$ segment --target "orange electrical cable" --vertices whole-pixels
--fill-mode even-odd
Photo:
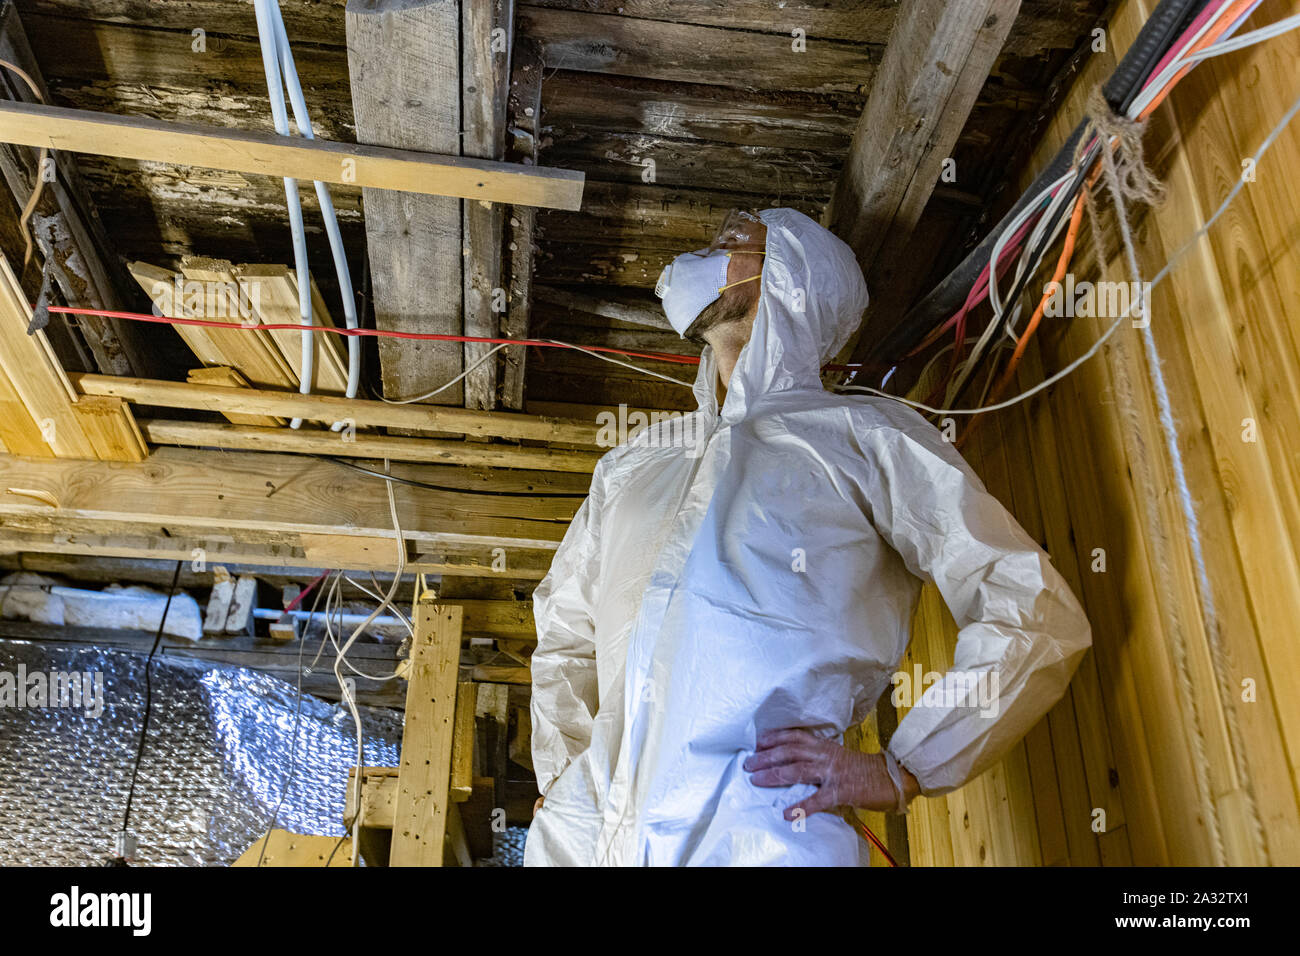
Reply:
[[[989,394],[988,404],[996,404],[1005,388],[1011,381],[1030,340],[1038,328],[1054,289],[1060,284],[1066,273],[1074,251],[1084,208],[1085,194],[1081,193],[1076,199],[1062,247],[1053,275],[1036,308],[1019,339],[1007,366]],[[976,428],[981,416],[974,416],[955,444],[960,448]]]
[[[1185,51],[1180,55],[1185,56],[1201,51],[1215,42],[1254,4],[1255,0],[1234,0],[1215,25]],[[1189,63],[1171,77],[1164,87],[1143,110],[1137,119],[1144,120],[1166,99],[1169,93],[1182,77],[1198,64]]]

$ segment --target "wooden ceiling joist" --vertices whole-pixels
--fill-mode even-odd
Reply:
[[[135,534],[104,534],[93,531],[94,523],[35,512],[23,515],[6,515],[0,538],[0,552],[136,561],[193,562],[196,550],[208,561],[251,568],[312,570],[313,575],[328,567],[391,573],[394,559],[391,537],[387,548],[375,549],[365,546],[372,540],[339,533],[314,535],[239,529],[217,531],[174,524],[137,529]],[[425,548],[412,541],[414,552],[407,565],[407,573],[476,578],[492,576],[511,582],[539,581],[550,567],[553,549],[510,549],[504,570],[495,546],[436,545]]]
[[[128,117],[36,104],[0,102],[0,142],[121,158],[184,165],[282,178],[289,177],[420,194],[516,203],[571,210],[580,209],[583,175],[573,171],[515,166],[506,163],[425,152],[294,138],[256,132],[163,122],[143,117]]]
[[[395,563],[392,521],[381,480],[328,461],[309,460],[300,456],[159,448],[142,464],[0,457],[0,519],[27,516],[53,519],[59,526],[102,535],[146,536],[170,525],[218,534],[238,530],[369,539],[382,543],[384,563]],[[405,541],[426,550],[448,545],[552,550],[558,543],[582,498],[492,494],[494,483],[516,481],[507,474],[488,473],[486,480],[472,481],[461,468],[407,467],[399,472],[405,477],[465,491],[441,491],[394,484]]]
[[[595,452],[399,436],[357,432],[347,441],[342,441],[339,434],[325,429],[300,429],[172,420],[142,419],[137,421],[144,439],[151,444],[320,455],[377,460],[387,458],[396,461],[591,474],[600,455]]]
[[[943,169],[1015,21],[1021,0],[911,0],[902,6],[853,139],[844,168],[824,218],[825,223],[854,249],[874,300],[851,348],[874,339],[875,322],[895,320],[905,292],[899,288],[907,243],[941,177]]]
[[[72,373],[69,378],[80,394],[113,396],[137,404],[302,419],[329,424],[346,420],[358,427],[381,427],[466,434],[471,436],[522,439],[596,447],[598,428],[594,422],[573,421],[510,413],[424,405],[396,405],[376,401],[255,389],[237,389],[201,384]]]

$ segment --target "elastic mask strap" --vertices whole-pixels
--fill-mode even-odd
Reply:
[[[761,272],[760,274],[725,285],[719,288],[719,294],[732,287],[744,283],[758,280],[762,278]],[[765,255],[765,251],[747,250],[731,250],[726,252],[727,256],[729,257],[735,254],[744,254]]]

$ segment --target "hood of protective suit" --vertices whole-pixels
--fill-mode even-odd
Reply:
[[[868,289],[852,250],[844,242],[810,218],[794,209],[776,208],[759,214],[767,228],[766,251],[762,272],[760,299],[751,337],[740,357],[729,389],[728,402],[738,415],[755,395],[771,390],[820,387],[820,368],[840,351],[858,326],[868,303]],[[717,370],[711,349],[706,348],[698,371],[694,390],[701,408],[716,408],[715,389]]]
[[[912,703],[890,741],[890,751],[930,795],[949,791],[991,766],[1058,700],[1091,637],[1081,609],[1045,556],[931,425],[896,401],[829,394],[821,387],[818,368],[846,343],[868,301],[861,273],[847,246],[799,212],[779,208],[761,214],[769,230],[757,317],[720,410],[715,397],[716,363],[706,348],[694,387],[699,410],[657,422],[599,460],[589,492],[533,597],[538,641],[532,660],[532,752],[543,803],[530,828],[525,863],[591,865],[858,864],[862,841],[843,818],[826,812],[787,822],[783,810],[815,792],[815,785],[757,788],[742,765],[763,732],[797,726],[833,739],[866,717],[899,668],[922,579],[933,579],[960,628],[952,670]],[[993,692],[975,706],[972,688]]]

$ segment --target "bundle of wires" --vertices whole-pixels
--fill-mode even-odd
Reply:
[[[1101,135],[1089,120],[1078,125],[1049,165],[993,231],[877,344],[865,367],[893,366],[899,357],[915,357],[936,344],[948,333],[953,335],[948,371],[921,407],[937,413],[951,412],[982,372],[987,377],[974,405],[994,404],[1011,379],[1071,261],[1088,192],[1100,173],[1102,150],[1118,147],[1117,137]],[[1235,38],[1234,34],[1259,4],[1261,0],[1162,0],[1109,80],[1101,88],[1107,106],[1116,114],[1137,122],[1146,120],[1181,78],[1202,60],[1249,46],[1300,26],[1300,16],[1293,16]],[[1021,310],[1015,306],[1064,232],[1061,249],[1052,277],[1028,322],[1019,329]],[[980,334],[967,338],[973,312],[987,299],[991,314]],[[929,408],[938,401],[946,408]]]

